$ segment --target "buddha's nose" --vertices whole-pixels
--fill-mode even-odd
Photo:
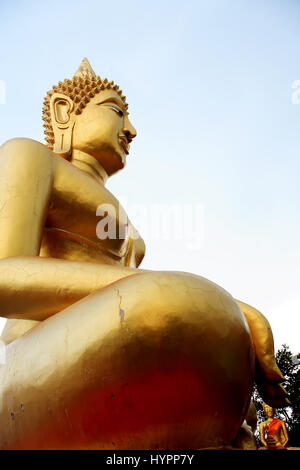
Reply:
[[[127,139],[129,143],[135,138],[137,134],[136,130],[133,126],[127,116],[124,121],[124,126],[122,130]]]

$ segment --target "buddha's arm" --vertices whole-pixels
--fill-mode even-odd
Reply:
[[[280,382],[284,380],[284,378],[279,369],[276,363],[274,353],[274,343],[272,331],[268,321],[260,311],[245,303],[235,299],[246,318],[252,337],[255,348],[256,356],[257,359],[265,377],[271,382]]]
[[[274,352],[274,343],[272,331],[269,323],[261,312],[247,304],[237,300],[236,301],[246,318],[251,334],[255,349],[256,359],[255,376],[255,380],[260,394],[266,403],[273,407],[283,407],[289,405],[288,395],[280,382],[284,382],[284,377],[277,365]]]
[[[53,160],[49,151],[41,144],[32,140],[19,138],[6,142],[0,149],[0,258],[15,256],[37,256],[39,252],[44,225],[50,201],[54,175]]]
[[[95,290],[102,288],[122,278],[138,274],[144,271],[130,268],[104,265],[37,257],[12,257],[0,260],[0,316],[8,318],[35,320],[42,320],[58,312],[88,295]]]

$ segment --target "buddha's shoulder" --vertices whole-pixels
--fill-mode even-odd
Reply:
[[[46,148],[46,146],[40,142],[30,138],[21,137],[17,137],[8,140],[2,144],[1,149],[3,148],[10,147],[23,147],[21,146],[28,147],[35,147]]]
[[[0,155],[1,159],[4,158],[15,157],[19,158],[28,156],[33,157],[41,156],[41,158],[49,158],[54,154],[43,144],[33,139],[23,137],[19,137],[8,140],[0,146]]]

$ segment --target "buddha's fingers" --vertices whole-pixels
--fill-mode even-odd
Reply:
[[[265,402],[270,406],[274,408],[279,408],[289,406],[290,402],[288,398],[288,394],[282,385],[278,383],[274,383],[272,384],[268,383],[262,375],[260,369],[255,371],[255,378],[259,393]]]
[[[43,145],[33,140],[20,138],[7,141],[0,149],[0,258],[22,255],[28,256],[39,254],[43,228],[50,199],[53,179],[51,152]]]

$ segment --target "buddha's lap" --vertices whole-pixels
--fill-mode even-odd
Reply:
[[[249,338],[249,330],[243,314],[231,296],[217,285],[201,277],[187,273],[169,272],[144,272],[120,280],[91,294],[62,311],[42,322],[18,340],[18,347],[21,341],[34,342],[34,337],[50,335],[55,327],[57,342],[59,337],[64,335],[65,328],[73,328],[75,333],[80,320],[84,319],[84,327],[91,331],[91,325],[97,323],[102,336],[113,331],[118,334],[130,327],[155,331],[168,331],[173,328],[179,331],[188,327],[195,327],[204,336],[210,333],[215,333],[215,337],[232,340],[238,331],[243,333],[244,338]],[[251,340],[246,342],[251,345]]]
[[[129,348],[134,356],[146,350],[160,354],[164,352],[176,362],[184,352],[194,362],[210,354],[210,366],[213,360],[220,363],[220,368],[224,367],[222,358],[232,355],[230,367],[239,369],[242,364],[247,366],[251,369],[253,361],[253,347],[247,323],[241,311],[230,295],[220,287],[201,277],[185,273],[169,272],[147,272],[125,278],[95,292],[42,322],[7,347],[7,362],[12,354],[14,361],[19,352],[20,367],[24,361],[32,362],[43,359],[56,364],[58,359],[65,360],[83,356],[88,350],[99,358],[107,353],[105,344],[109,344],[109,353],[114,355],[120,347]],[[51,351],[56,357],[48,357],[47,352]]]
[[[59,407],[63,406],[74,420],[78,419],[78,408],[87,416],[96,407],[102,418],[104,412],[107,425],[119,417],[107,402],[107,398],[123,396],[132,403],[129,410],[125,406],[118,409],[125,421],[129,418],[128,412],[147,421],[166,414],[166,419],[174,408],[182,420],[211,416],[217,411],[222,418],[220,422],[228,421],[227,431],[237,426],[251,392],[253,377],[254,359],[251,340],[243,315],[229,294],[205,279],[183,273],[147,273],[126,278],[96,292],[43,322],[8,346],[6,370],[2,377],[2,423],[9,423],[11,411],[20,407],[20,403],[27,409],[35,403],[35,409],[31,409],[31,420],[23,427],[29,432],[38,416],[49,416],[49,407],[59,412]],[[146,396],[150,415],[143,416]]]

